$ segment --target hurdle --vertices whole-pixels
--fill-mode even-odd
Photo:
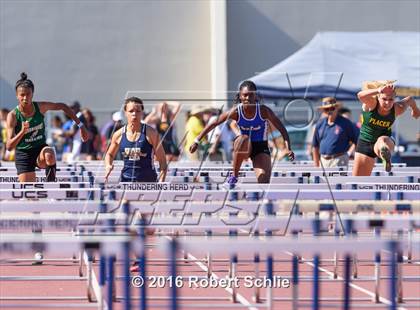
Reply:
[[[329,170],[331,171],[315,170],[311,171],[303,170],[299,172],[289,171],[274,170],[272,176],[273,178],[280,177],[302,177],[331,176],[352,176],[351,171],[345,171]],[[167,171],[167,177],[174,181],[182,180],[183,177],[204,177],[206,176],[214,180],[225,178],[229,176],[231,172],[227,170],[226,172],[201,170],[196,172],[192,171],[180,172],[176,169]],[[98,171],[85,171],[81,172],[67,171],[57,171],[57,177],[70,178],[73,176],[77,176],[81,178],[87,178],[91,176],[103,179],[105,175],[104,169],[98,169]],[[419,176],[419,174],[409,169],[386,172],[377,170],[371,173],[375,176],[399,176],[403,177],[414,176]],[[0,182],[5,182],[9,180],[13,180],[17,175],[16,170],[4,171]],[[240,170],[238,176],[241,178],[252,178],[256,174],[252,171],[244,171]],[[45,177],[45,172],[40,170],[35,171],[36,177],[41,178]],[[110,176],[119,176],[121,171],[116,169],[111,172]]]
[[[376,166],[374,172],[380,178],[352,177],[347,169],[326,171],[332,191],[328,189],[325,176],[317,168],[296,169],[294,164],[279,165],[274,168],[270,185],[253,184],[256,180],[250,165],[241,170],[243,181],[233,190],[222,189],[216,182],[222,183],[231,167],[227,164],[219,165],[209,164],[207,169],[198,170],[198,165],[184,164],[175,169],[169,169],[167,188],[158,190],[142,189],[142,185],[118,184],[119,174],[117,165],[108,184],[101,184],[102,173],[94,174],[101,165],[86,164],[83,168],[80,164],[64,166],[57,174],[61,184],[19,184],[2,179],[0,194],[0,229],[3,233],[9,229],[39,227],[62,230],[55,237],[74,239],[121,237],[117,250],[106,251],[86,248],[82,245],[74,246],[70,252],[82,251],[87,274],[81,278],[86,281],[88,301],[100,300],[90,305],[102,310],[115,301],[121,301],[126,309],[134,308],[133,302],[139,301],[142,308],[146,310],[148,301],[159,301],[158,296],[152,296],[142,289],[133,297],[123,282],[123,297],[116,294],[112,279],[126,281],[130,276],[127,272],[130,261],[124,253],[131,251],[132,237],[126,230],[136,231],[150,227],[156,228],[155,236],[146,242],[146,237],[139,246],[156,247],[167,238],[174,240],[176,257],[170,256],[157,260],[171,266],[174,275],[180,263],[194,262],[195,250],[184,246],[183,241],[205,244],[213,242],[223,243],[230,233],[235,242],[250,242],[249,248],[258,249],[258,257],[252,250],[249,258],[241,253],[219,252],[209,247],[197,260],[205,263],[206,271],[197,277],[209,278],[218,264],[226,264],[231,271],[231,277],[241,278],[239,263],[259,263],[255,267],[256,277],[262,276],[267,272],[276,277],[275,262],[292,263],[292,276],[287,278],[293,283],[293,297],[278,297],[272,289],[271,295],[255,288],[253,308],[276,308],[276,302],[292,301],[294,309],[317,305],[343,307],[347,305],[373,307],[383,307],[387,304],[396,308],[406,306],[401,302],[415,300],[402,294],[402,282],[418,281],[418,275],[403,274],[402,266],[408,263],[418,264],[416,253],[418,249],[418,218],[420,203],[418,196],[419,174],[407,167],[394,167],[393,174],[385,174],[380,166]],[[270,255],[259,251],[260,241],[272,242],[296,240],[300,248],[307,242],[318,242],[321,251],[329,245],[333,252],[324,251],[322,256],[303,257],[302,252],[291,253],[289,261],[276,256],[284,251]],[[367,244],[380,238],[387,244],[380,250],[372,248],[368,257],[358,257],[356,262],[353,254],[335,250],[335,243],[348,240]],[[373,282],[375,287],[373,303],[357,303],[372,300],[366,297],[352,298],[350,288],[360,282]],[[343,283],[344,296],[336,299],[316,294],[323,282]],[[172,300],[173,307],[182,307],[182,301],[194,301],[194,308],[205,296],[179,296],[177,289],[172,289],[171,294],[166,300]],[[319,283],[313,286],[315,299],[299,297],[299,285],[304,282]],[[338,219],[331,220],[328,214],[338,211],[349,233],[345,237],[337,235]],[[358,263],[374,265],[374,274],[351,276]],[[311,264],[317,267],[313,276],[298,275],[299,264]],[[146,262],[153,263],[155,259],[133,249],[132,253],[137,253],[142,266],[141,271],[145,279]],[[379,290],[380,286],[392,280],[396,282],[388,287],[395,292],[386,301]],[[336,278],[322,277],[321,265],[334,264]],[[95,282],[91,259],[94,253],[99,255],[99,277]],[[17,254],[34,250],[34,246],[22,246],[22,252],[9,243],[3,247]],[[392,276],[381,275],[380,266],[389,266],[393,265]],[[160,215],[147,222],[136,216],[140,213]],[[7,235],[20,240],[30,236],[20,233]],[[233,288],[231,295],[237,302],[241,292]],[[122,265],[122,276],[115,276],[115,266]],[[35,220],[25,212],[41,212]],[[42,243],[49,243],[51,236],[46,232]],[[177,184],[181,190],[170,190],[170,184]],[[342,276],[336,266],[344,266],[344,271]],[[7,174],[15,170],[2,167]],[[320,232],[312,236],[315,225]],[[296,213],[288,221],[292,208]],[[219,255],[232,254],[231,259]],[[228,308],[244,305],[228,304]],[[53,247],[46,254],[54,255]],[[182,258],[182,252],[187,253],[187,259]],[[94,215],[100,220],[93,223]],[[96,281],[101,290],[94,288]],[[184,282],[189,278],[181,276]],[[332,194],[336,203],[331,202]],[[260,268],[260,263],[267,267]]]
[[[232,161],[208,161],[208,160],[201,162],[198,161],[194,162],[181,160],[176,162],[177,168],[182,169],[196,169],[199,167],[207,169],[232,168]],[[62,161],[57,163],[57,168],[70,168],[82,170],[91,167],[97,168],[98,167],[103,167],[103,161],[85,161],[81,160],[79,161],[66,161],[68,162]],[[310,169],[314,168],[314,161],[295,161],[291,162],[285,161],[275,161],[273,167],[285,167],[298,168],[303,166],[304,169]],[[15,166],[14,162],[0,161],[0,169],[9,168],[14,168]],[[398,168],[404,168],[408,166],[404,163],[392,163],[393,167]],[[248,169],[246,168],[252,169],[252,164],[249,162],[244,162],[241,168]],[[113,164],[117,167],[122,166],[123,162],[120,160],[115,160]],[[380,168],[384,166],[380,163],[375,163],[374,168]],[[353,166],[352,160],[349,164],[349,168]]]
[[[257,248],[261,257],[266,257],[265,261],[267,265],[267,279],[274,279],[273,258],[278,254],[288,251],[298,254],[303,252],[315,254],[314,262],[317,266],[317,256],[333,251],[346,255],[345,264],[348,269],[350,262],[348,255],[355,251],[367,251],[372,254],[383,251],[389,251],[396,255],[400,248],[405,247],[405,241],[388,239],[350,237],[343,240],[325,240],[315,236],[303,239],[291,237],[279,240],[270,238],[264,240],[252,238],[247,240],[237,239],[219,239],[211,237],[207,238],[206,250],[214,255],[223,254],[250,256],[249,248]],[[106,240],[88,236],[77,241],[72,238],[68,238],[48,236],[21,236],[16,243],[16,235],[6,235],[1,241],[2,249],[15,253],[19,253],[25,250],[34,250],[33,244],[42,244],[44,252],[51,253],[61,250],[60,244],[72,245],[79,248],[99,250],[101,255],[126,255],[128,248],[123,246],[129,242],[135,246],[130,249],[141,252],[141,246],[140,241],[122,237],[109,236]],[[171,275],[174,279],[178,277],[176,269],[176,263],[177,248],[189,252],[195,252],[202,251],[202,240],[187,240],[173,239],[168,243],[165,238],[160,241],[165,248],[169,248],[171,264]],[[391,254],[390,268],[394,271],[389,278],[391,290],[389,299],[396,310],[397,266],[398,262]],[[266,298],[260,298],[263,303],[252,305],[256,307],[261,307],[272,309],[274,300],[285,301],[285,298],[276,299],[270,286]],[[171,290],[170,300],[173,306],[178,307],[177,287]],[[347,271],[345,275],[344,286],[350,285],[352,281]],[[109,290],[112,290],[112,281],[108,281],[108,292],[107,301],[112,303]],[[319,286],[320,277],[314,275],[314,287]],[[414,246],[418,248],[420,240],[416,237],[413,241]],[[341,303],[346,304],[350,303],[350,297],[345,297]],[[124,308],[131,309],[131,303],[125,303]],[[319,305],[322,300],[318,298],[313,301]],[[113,270],[109,267],[108,274],[113,276]],[[124,292],[125,298],[130,298],[130,293]],[[127,269],[128,265],[124,263],[123,268]],[[297,284],[300,280],[298,275]],[[126,275],[123,277],[127,280]]]
[[[358,241],[358,245],[361,241],[359,240],[365,240],[359,238]],[[300,279],[300,281],[304,281],[306,279]],[[303,246],[303,249],[307,249],[306,245],[304,248]],[[314,241],[311,241],[311,243],[312,245]],[[10,248],[6,246],[6,249],[7,247],[10,251]],[[264,298],[260,299],[263,301],[264,301]],[[288,245],[286,246],[289,248],[291,248]],[[14,237],[11,239],[15,239],[15,235]],[[416,242],[419,240],[416,240],[418,239],[414,240]],[[321,280],[321,277],[319,277],[319,280]],[[221,242],[225,242],[223,241],[218,241]],[[330,246],[330,243],[327,244]],[[316,247],[320,249],[322,248]],[[266,227],[265,224],[264,227]],[[201,244],[203,243],[201,242],[200,242]],[[414,245],[417,246],[417,244]],[[370,245],[369,248],[371,248]],[[358,250],[357,247],[356,250]],[[260,251],[259,251],[260,253],[262,252]],[[326,252],[325,250],[324,252]],[[213,253],[212,255],[214,255]],[[376,243],[376,240],[375,241]],[[32,247],[31,248],[32,250]]]
[[[258,249],[260,256],[267,256],[267,278],[272,280],[274,276],[272,267],[273,259],[273,255],[288,251],[295,253],[300,253],[303,247],[306,252],[314,253],[314,286],[313,307],[319,308],[320,303],[320,299],[314,296],[318,296],[320,279],[317,274],[319,261],[317,258],[320,254],[331,250],[331,248],[340,253],[346,255],[345,263],[346,269],[345,274],[344,285],[347,292],[351,283],[350,273],[349,271],[351,261],[349,258],[352,251],[369,251],[371,254],[387,250],[391,251],[391,263],[389,268],[392,272],[389,279],[390,283],[390,294],[388,303],[391,309],[396,309],[397,304],[396,297],[397,278],[396,271],[397,260],[394,258],[397,254],[398,249],[401,245],[400,241],[379,239],[377,238],[369,240],[348,239],[334,242],[326,242],[316,238],[303,241],[292,238],[280,240],[275,240],[271,239],[263,241],[259,240]],[[214,240],[209,240],[205,247],[214,255],[229,253],[229,255],[238,255],[241,253],[245,255],[249,255],[249,249],[256,247],[257,240],[235,240],[229,239],[228,241]],[[180,248],[187,252],[202,251],[200,241],[190,240],[179,240],[173,239],[166,247],[174,260],[176,256],[175,248]],[[268,310],[273,308],[273,292],[270,287],[267,292],[267,297],[261,299],[267,301],[265,306]],[[346,293],[342,304],[336,304],[335,307],[341,307],[348,308],[350,302],[349,293]],[[294,267],[293,281],[296,286],[299,282],[299,277],[296,273],[296,267]],[[177,277],[176,270],[173,270],[172,276]],[[287,298],[279,298],[278,301],[285,301]],[[177,299],[176,291],[172,298]],[[178,245],[176,247],[172,246],[174,242]],[[297,298],[296,293],[293,298]],[[299,304],[295,303],[298,308]]]
[[[259,231],[282,232],[281,235],[286,235],[288,229],[289,233],[298,231],[302,233],[311,231],[316,223],[319,231],[331,231],[330,225],[333,224],[332,232],[340,229],[338,222],[332,223],[330,219],[296,217],[291,220],[288,216],[276,216],[259,218],[242,216],[224,217],[217,214],[210,216],[202,216],[196,217],[193,213],[187,216],[182,216],[182,222],[170,215],[166,217],[162,216],[157,217],[147,223],[149,227],[159,229],[159,235],[170,235],[188,232],[192,236],[208,235],[208,231],[213,235],[228,235],[217,233],[219,231],[243,231],[245,236],[257,234]],[[90,236],[96,232],[102,235],[106,223],[112,220],[114,231],[116,227],[124,228],[129,223],[128,228],[138,230],[139,218],[130,217],[128,212],[117,214],[84,214],[80,215],[72,214],[59,215],[55,214],[40,214],[35,219],[30,215],[25,214],[21,215],[12,214],[0,216],[0,226],[3,231],[19,227],[28,229],[40,228],[44,230],[49,228],[74,229],[88,231]],[[406,230],[410,241],[414,231],[420,227],[420,220],[410,216],[395,216],[391,218],[376,215],[367,217],[350,215],[343,215],[342,220],[347,225],[351,224],[352,232],[370,232],[375,235],[379,231],[396,232],[401,233]],[[408,241],[408,257],[412,257],[412,244]],[[83,232],[75,235],[83,237]]]
[[[198,201],[221,200],[231,199],[235,200],[242,199],[255,199],[250,197],[257,195],[258,198],[273,200],[288,199],[294,199],[297,195],[300,200],[327,199],[334,197],[337,200],[350,200],[355,198],[355,190],[312,190],[308,189],[298,190],[279,190],[255,191],[251,193],[246,191],[234,190],[230,191],[193,189],[189,190],[171,191],[146,191],[142,192],[130,190],[124,190],[108,191],[95,188],[65,189],[53,189],[45,190],[44,189],[30,189],[0,190],[0,200],[29,199],[53,199],[62,200],[66,199],[73,200],[99,200],[114,194],[116,200],[122,200],[155,201],[159,200],[182,201],[194,200]],[[357,190],[357,198],[363,200],[418,200],[419,196],[418,192],[414,191],[406,192],[399,191],[369,190]]]
[[[59,183],[6,183],[2,184],[2,189],[7,189],[11,190],[18,189],[40,189],[93,188],[108,190],[147,190],[159,188],[177,190],[182,189],[186,190],[197,189],[204,189],[209,190],[217,188],[217,185],[207,182],[203,183],[173,183],[165,182],[157,184],[153,183],[148,184],[144,183],[125,183],[111,184],[80,182],[61,182]],[[336,180],[329,180],[334,189],[347,189],[362,190],[366,189],[375,190],[388,190],[411,191],[420,191],[420,183],[400,183],[396,182],[388,183],[384,182],[378,183],[362,182],[363,180],[356,182],[338,182],[342,179]],[[296,183],[277,183],[268,185],[264,184],[238,183],[235,187],[236,190],[241,190],[252,191],[257,190],[261,191],[269,189],[324,189],[328,189],[328,184],[320,180],[316,183],[303,183],[303,179],[298,178]]]
[[[0,248],[3,253],[13,253],[17,254],[37,250],[41,250],[45,253],[50,254],[65,253],[69,254],[75,251],[86,251],[88,256],[92,255],[94,252],[98,252],[101,257],[111,257],[119,255],[128,261],[128,252],[130,251],[139,255],[144,251],[144,245],[141,239],[130,236],[102,236],[98,237],[92,236],[79,236],[78,238],[43,234],[37,236],[30,234],[2,234],[0,241]],[[97,304],[60,304],[59,307],[80,308],[90,308],[94,306],[100,309],[112,309],[112,296],[107,296],[108,306],[104,307],[105,303],[102,300],[102,293],[104,290],[105,279],[101,278],[100,287],[94,287],[92,276],[92,261],[88,259],[87,270],[87,277],[51,277],[45,276],[41,277],[19,276],[0,276],[0,281],[11,281],[28,280],[35,281],[58,280],[85,280],[87,285],[87,297],[91,303],[93,299],[91,295],[93,291],[98,299]],[[48,308],[50,304],[37,304],[37,308]],[[53,297],[49,300],[69,300],[69,298]],[[2,302],[2,306],[9,307],[15,307],[15,305]],[[2,296],[0,300],[13,300],[13,297],[6,297]],[[125,275],[129,274],[129,265],[125,265]],[[110,273],[111,278],[108,281],[108,285],[112,286],[113,277]],[[125,305],[125,309],[131,309],[129,303]],[[126,292],[126,299],[129,300],[130,295]],[[103,276],[103,269],[101,269],[101,277]],[[127,287],[129,281],[127,275]],[[35,300],[39,300],[43,298],[35,298]],[[31,298],[26,298],[26,300],[31,300]],[[129,248],[126,244],[130,244]]]

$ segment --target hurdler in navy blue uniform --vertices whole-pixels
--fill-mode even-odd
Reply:
[[[233,166],[233,172],[226,184],[233,185],[239,180],[237,180],[242,162],[248,158],[252,160],[258,183],[269,183],[271,175],[271,160],[270,153],[267,142],[268,123],[272,123],[273,127],[280,131],[285,141],[288,156],[292,161],[294,158],[294,154],[291,150],[290,142],[288,134],[284,126],[271,109],[261,103],[256,93],[257,89],[256,85],[251,81],[245,81],[239,86],[239,91],[234,102],[239,104],[228,111],[220,115],[216,121],[206,126],[190,147],[191,154],[196,151],[201,139],[217,126],[229,119],[236,121],[240,129],[240,134],[234,139]]]
[[[157,182],[157,176],[153,162],[153,146],[147,141],[146,132],[147,125],[141,123],[141,133],[138,139],[134,141],[128,140],[126,132],[126,125],[121,129],[123,130],[119,147],[119,152],[121,153],[124,163],[120,179],[121,182]]]
[[[140,98],[132,97],[125,100],[124,107],[125,114],[127,118],[127,125],[115,132],[112,137],[110,146],[105,156],[106,173],[105,178],[107,180],[113,168],[113,160],[119,151],[122,155],[124,163],[120,178],[120,182],[162,182],[165,180],[167,167],[165,153],[161,144],[159,135],[155,129],[141,122],[143,111],[143,104]],[[153,161],[155,154],[161,170],[159,177],[157,176]]]

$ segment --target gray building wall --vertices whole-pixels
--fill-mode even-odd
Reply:
[[[128,93],[145,98],[211,98],[210,1],[127,1],[88,0],[84,1],[22,0],[0,0],[0,106],[10,108],[16,104],[14,85],[21,71],[26,71],[36,84],[35,99],[70,102],[77,99],[94,111],[101,110],[107,113],[98,116],[100,122],[109,117],[109,112],[120,108],[123,99],[131,89],[141,91]],[[294,53],[311,39],[317,31],[373,31],[378,30],[420,31],[420,1],[403,0],[329,1],[298,0],[294,1],[232,1],[227,1],[227,42],[228,90],[236,90],[238,82],[270,67]],[[419,129],[418,122],[409,119],[406,137],[411,140]],[[156,93],[149,93],[154,90],[163,90]]]
[[[244,1],[227,1],[228,85],[228,90],[236,90],[239,82],[271,67],[294,53],[310,41],[318,31],[420,31],[420,1],[404,0],[399,1],[383,0],[350,1],[342,0],[331,1],[327,0],[257,1],[246,0]],[[408,115],[403,118],[409,122],[403,128],[403,134],[407,139],[414,140],[416,132],[420,132],[420,122],[411,119]]]
[[[175,91],[182,90],[210,90],[211,83],[210,66],[210,20],[209,3],[205,1],[76,1],[56,1],[44,0],[16,1],[0,0],[0,98],[1,106],[12,107],[16,105],[14,86],[21,71],[26,71],[35,84],[35,100],[42,100],[70,102],[76,99],[93,110],[107,110],[106,117],[109,117],[109,112],[120,108],[127,91],[138,90],[149,92],[155,90]],[[164,91],[155,94],[147,93],[148,98],[165,96]],[[145,92],[132,92],[128,95],[137,95],[142,98],[146,97]],[[165,95],[187,97],[192,95],[175,93]]]

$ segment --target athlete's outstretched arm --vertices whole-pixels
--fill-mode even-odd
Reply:
[[[181,106],[180,102],[176,101],[172,101],[168,102],[162,102],[157,105],[159,106],[155,106],[149,114],[145,117],[144,122],[147,124],[151,125],[155,125],[162,119],[163,115],[167,113],[167,110],[170,110],[170,117],[167,121],[171,123],[177,116],[180,110]]]
[[[180,111],[181,107],[181,103],[177,101],[168,101],[170,102],[166,102],[168,106],[168,107],[171,111],[171,121],[177,117],[177,115]]]
[[[388,84],[381,87],[374,89],[369,89],[360,91],[357,95],[358,99],[362,102],[363,106],[367,108],[366,110],[368,111],[373,110],[376,106],[377,102],[375,97],[373,96],[381,94],[386,94],[390,96],[394,94],[394,89],[395,89],[393,84]]]
[[[278,130],[279,130],[285,142],[286,148],[288,151],[288,155],[289,159],[293,161],[294,159],[294,154],[291,148],[291,144],[290,139],[288,133],[286,129],[280,120],[274,113],[271,109],[265,106],[261,106],[262,117],[270,121],[271,124]]]
[[[174,102],[167,102],[169,110],[170,108],[171,113],[169,118],[170,124],[170,126],[174,127],[174,124],[173,124],[178,117],[179,114],[181,110],[181,103],[177,101],[172,101]]]
[[[159,120],[159,119],[156,107],[154,107],[152,111],[144,118],[144,123],[148,124],[148,125],[152,126],[156,125]]]
[[[105,156],[104,163],[105,161],[105,182],[108,182],[108,178],[114,167],[113,162],[115,157],[116,157],[119,147],[119,142],[121,138],[122,129],[118,129],[112,136],[110,144],[106,153]]]
[[[13,111],[12,111],[8,113],[6,121],[7,127],[7,132],[6,130],[7,136],[6,148],[9,152],[10,151],[16,148],[16,147],[27,132],[29,128],[29,122],[25,121],[26,122],[22,122],[22,124],[20,132],[15,135],[15,131],[14,130],[17,122],[16,117]]]
[[[230,110],[219,115],[217,119],[213,122],[210,124],[208,124],[196,138],[195,141],[199,141],[204,137],[217,126],[225,122],[226,120],[231,119],[237,121],[238,118],[236,106]],[[197,150],[198,146],[198,142],[194,142],[190,147],[190,152],[193,153]]]
[[[395,111],[397,116],[398,116],[402,114],[406,111],[408,107],[410,107],[412,111],[411,113],[412,117],[416,119],[420,117],[420,109],[417,107],[416,102],[411,96],[408,96],[397,102],[395,102]]]
[[[159,182],[164,182],[166,177],[167,172],[167,168],[166,155],[158,133],[156,130],[150,127],[147,127],[146,132],[147,137],[149,138],[154,150],[154,152],[159,163],[160,173],[159,178]]]
[[[83,142],[86,142],[89,138],[89,134],[88,130],[84,127],[80,120],[76,115],[74,112],[67,104],[63,103],[41,102],[39,105],[41,114],[45,114],[47,111],[52,110],[61,110],[78,125],[81,131],[81,138]]]

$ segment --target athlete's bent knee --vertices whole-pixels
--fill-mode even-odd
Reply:
[[[384,143],[391,143],[393,142],[391,138],[387,136],[382,136],[378,138],[377,142]]]
[[[246,135],[242,135],[237,138],[236,139],[234,143],[234,151],[239,152],[247,152],[249,148],[249,137]]]
[[[44,149],[44,155],[45,161],[47,165],[54,165],[56,162],[54,150],[51,148],[49,147]]]
[[[258,183],[269,183],[270,181],[270,175],[266,173],[261,173],[263,174],[260,174],[257,178]]]

